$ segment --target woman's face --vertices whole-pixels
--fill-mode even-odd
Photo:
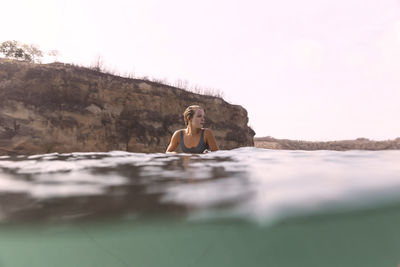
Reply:
[[[202,109],[197,109],[193,117],[190,121],[193,128],[202,128],[204,125],[205,117],[204,110]]]

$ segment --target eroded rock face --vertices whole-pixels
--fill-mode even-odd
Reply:
[[[230,104],[219,98],[195,94],[173,87],[148,81],[124,78],[98,72],[88,69],[59,63],[44,65],[40,65],[0,60],[0,154],[30,154],[56,152],[121,150],[139,152],[164,152],[174,131],[185,127],[182,114],[187,106],[197,104],[205,108],[206,116],[206,127],[211,128],[221,149],[230,149],[242,146],[253,146],[254,131],[247,126],[248,120],[247,111],[240,106]]]

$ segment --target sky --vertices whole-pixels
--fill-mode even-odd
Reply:
[[[82,0],[32,0],[2,2],[0,42],[11,40],[38,45],[43,51],[59,50],[57,61],[91,66],[100,55],[106,67],[122,74],[131,73],[135,75],[168,80],[171,84],[179,80],[186,81],[191,85],[222,91],[227,102],[240,105],[248,111],[249,125],[256,131],[256,137],[268,136],[300,140],[319,141],[353,139],[361,137],[377,140],[393,139],[400,136],[400,0],[302,0],[259,1],[253,0],[141,0],[86,1]]]

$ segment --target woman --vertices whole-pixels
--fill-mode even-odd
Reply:
[[[217,151],[219,149],[214,136],[211,130],[207,128],[202,128],[204,124],[205,117],[204,113],[204,109],[196,105],[192,105],[187,108],[183,114],[185,123],[188,128],[175,131],[172,137],[169,145],[165,153],[170,153],[175,151],[179,144],[183,153],[204,153],[208,149],[212,151]]]

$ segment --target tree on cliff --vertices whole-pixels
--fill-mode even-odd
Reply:
[[[49,54],[47,55],[53,57],[55,62],[57,62],[57,59],[60,54],[61,53],[57,50],[52,50],[50,51],[46,54]]]
[[[18,60],[22,60],[34,63],[36,62],[40,62],[40,58],[43,57],[43,52],[36,46],[32,44],[21,44],[14,40],[12,41],[6,41],[1,43],[0,46],[0,53],[1,53],[7,58],[17,59]]]
[[[41,58],[43,57],[43,53],[39,48],[38,46],[31,44],[23,44],[22,46],[24,49],[27,54],[28,52],[28,56],[29,54],[31,58],[31,62],[35,63],[36,62],[41,63]]]

